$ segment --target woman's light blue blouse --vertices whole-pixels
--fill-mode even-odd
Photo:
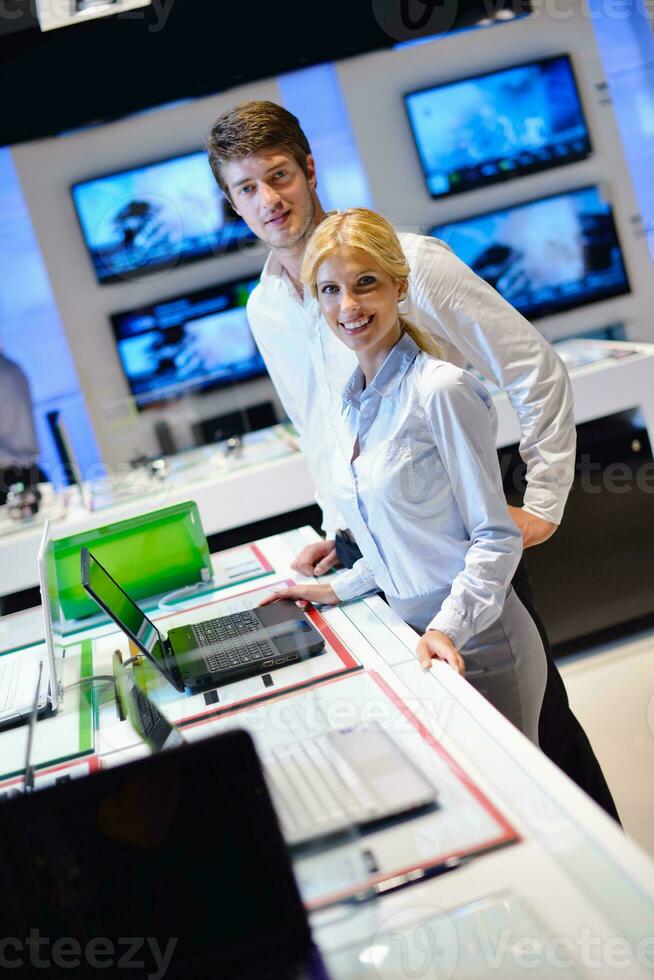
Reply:
[[[353,568],[336,576],[331,584],[340,600],[355,598],[381,588],[400,612],[403,604],[412,610],[410,622],[445,632],[458,648],[493,623],[499,616],[523,547],[520,533],[508,514],[495,446],[497,420],[492,401],[483,384],[467,372],[425,354],[405,332],[367,388],[359,367],[344,388],[333,479],[337,504],[364,555]],[[352,460],[358,438],[359,454],[354,464]]]

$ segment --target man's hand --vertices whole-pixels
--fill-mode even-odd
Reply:
[[[523,508],[508,506],[510,516],[521,532],[523,537],[523,546],[525,549],[542,543],[550,538],[558,528],[557,524],[545,520],[527,511]]]
[[[264,599],[259,605],[263,606],[279,600],[288,600],[295,601],[300,608],[305,609],[309,602],[324,605],[335,605],[340,601],[330,585],[316,584],[307,584],[305,585],[296,585],[288,588],[275,590],[272,595]]]
[[[292,569],[304,575],[311,576],[318,576],[324,574],[338,563],[335,544],[335,540],[324,540],[306,546],[296,557],[291,565]]]
[[[463,658],[450,639],[446,634],[438,630],[430,629],[422,636],[417,645],[416,652],[422,667],[426,670],[431,668],[433,659],[441,660],[447,663],[462,676],[465,674],[465,664]]]

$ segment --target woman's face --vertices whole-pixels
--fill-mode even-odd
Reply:
[[[318,267],[316,277],[317,293],[321,311],[330,327],[337,337],[351,349],[358,353],[372,354],[377,351],[392,348],[399,338],[400,330],[398,307],[398,297],[406,287],[406,282],[391,279],[364,250],[353,248],[343,248],[335,251]]]

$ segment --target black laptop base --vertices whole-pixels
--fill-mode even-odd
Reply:
[[[273,604],[169,631],[168,638],[172,655],[180,670],[182,684],[191,690],[200,691],[254,676],[260,676],[270,671],[324,653],[325,640],[293,602],[281,600]]]

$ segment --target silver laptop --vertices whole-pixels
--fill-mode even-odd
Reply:
[[[379,727],[329,732],[261,753],[260,757],[273,802],[287,843],[296,846],[354,829],[359,833],[371,832],[401,821],[428,813],[439,807],[434,786],[401,750],[393,737]]]
[[[339,730],[325,729],[321,735],[304,737],[272,750],[258,751],[270,794],[287,844],[292,847],[302,847],[319,839],[338,838],[345,833],[368,833],[439,809],[435,787],[406,755],[392,736],[377,726]],[[123,704],[135,730],[154,753],[185,741],[185,734],[164,717],[157,706],[139,689],[132,673],[115,664],[114,668]],[[304,735],[301,715],[297,712],[293,731]],[[293,705],[289,703],[286,710],[293,713]]]
[[[50,542],[50,524],[46,520],[37,560],[43,613],[46,648],[46,657],[36,648],[23,649],[0,656],[0,727],[28,720],[35,703],[34,694],[39,674],[39,665],[43,660],[43,667],[36,704],[38,716],[57,710],[61,692],[61,680],[57,672],[53,635],[52,616],[48,582],[47,558]]]

